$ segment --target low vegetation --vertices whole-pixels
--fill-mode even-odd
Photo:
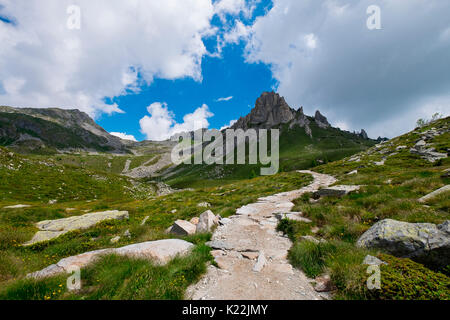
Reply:
[[[448,126],[448,118],[431,122],[412,133],[399,137],[353,157],[320,166],[315,171],[333,175],[339,179],[338,184],[357,185],[363,186],[360,191],[340,198],[334,197],[325,197],[315,201],[311,194],[305,194],[295,201],[296,205],[293,210],[303,212],[304,216],[312,220],[312,224],[290,221],[282,221],[278,229],[285,232],[295,243],[289,254],[290,261],[312,278],[323,273],[329,273],[338,289],[335,298],[348,299],[450,299],[449,274],[449,267],[431,270],[432,266],[424,266],[406,259],[401,259],[382,254],[380,258],[390,264],[382,267],[382,290],[368,291],[365,284],[367,277],[366,272],[367,266],[362,266],[362,262],[367,254],[378,255],[380,252],[357,248],[355,244],[359,237],[375,223],[387,218],[414,223],[430,223],[439,224],[449,219],[450,209],[449,192],[445,193],[425,203],[419,203],[418,199],[450,183],[450,178],[445,173],[450,167],[450,162],[448,158],[432,163],[423,159],[409,151],[420,138],[420,133],[435,127]],[[450,134],[448,131],[432,140],[433,146],[439,152],[446,152],[450,146]],[[312,236],[326,240],[325,244],[305,241],[303,236]]]

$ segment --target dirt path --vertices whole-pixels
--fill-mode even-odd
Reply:
[[[211,246],[216,249],[213,253],[220,268],[209,266],[207,274],[196,284],[188,288],[186,298],[196,300],[314,300],[323,299],[323,295],[318,294],[312,287],[308,278],[300,271],[292,267],[287,260],[287,254],[292,244],[290,240],[276,231],[277,221],[275,214],[289,212],[294,205],[291,201],[299,197],[304,193],[316,191],[321,187],[325,187],[337,182],[333,177],[309,171],[298,171],[302,173],[311,174],[314,178],[314,182],[308,186],[298,190],[258,199],[258,202],[243,207],[237,210],[236,215],[231,218],[226,225],[218,227],[213,235]]]

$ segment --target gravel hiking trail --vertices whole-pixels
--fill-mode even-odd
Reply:
[[[277,213],[290,213],[302,219],[301,213],[294,213],[290,212],[294,205],[292,201],[298,198],[304,193],[313,192],[323,187],[327,187],[335,183],[336,179],[331,176],[308,171],[298,171],[298,172],[312,175],[314,180],[310,185],[298,190],[282,193],[258,199],[258,202],[247,205],[238,209],[235,215],[228,219],[224,219],[225,223],[217,228],[213,235],[210,245],[213,249],[212,253],[219,268],[210,265],[206,274],[201,278],[199,282],[189,287],[186,293],[186,298],[194,300],[316,300],[327,299],[326,295],[317,293],[310,284],[312,280],[307,278],[303,272],[292,267],[287,258],[288,251],[292,245],[291,241],[276,230],[278,222]]]

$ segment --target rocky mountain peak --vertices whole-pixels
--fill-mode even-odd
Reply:
[[[317,110],[315,114],[315,121],[320,128],[326,128],[331,127],[331,126],[326,117],[321,114],[319,110]]]
[[[250,114],[245,117],[239,119],[237,123],[232,128],[240,128],[245,130],[249,128],[271,128],[280,124],[284,124],[292,121],[295,117],[296,111],[287,104],[284,98],[277,93],[273,92],[264,92],[257,100],[255,104],[255,108],[253,108]]]

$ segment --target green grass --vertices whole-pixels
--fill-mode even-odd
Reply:
[[[365,140],[352,133],[346,132],[333,128],[322,129],[317,126],[314,121],[310,125],[312,132],[313,138],[309,137],[303,128],[295,127],[291,129],[286,125],[281,127],[280,146],[280,172],[287,172],[312,168],[317,166],[321,163],[327,163],[341,159],[367,149],[376,143],[372,140]],[[260,164],[250,165],[251,164],[239,165],[187,165],[181,164],[175,170],[175,174],[163,179],[165,182],[174,187],[181,188],[215,186],[224,180],[231,181],[245,180],[259,176],[261,167],[267,167]],[[248,147],[246,151],[248,154]]]
[[[206,270],[206,263],[213,259],[209,252],[210,248],[200,243],[189,256],[175,258],[164,266],[156,265],[147,260],[133,259],[111,255],[103,257],[93,264],[82,270],[81,274],[82,284],[81,290],[76,292],[68,292],[66,286],[67,274],[43,280],[35,280],[29,279],[16,281],[0,291],[1,300],[88,300],[177,300],[184,299],[184,292],[189,285],[197,281]]]
[[[174,237],[163,232],[178,219],[190,219],[206,210],[197,206],[200,202],[209,202],[214,213],[226,217],[234,214],[237,208],[249,203],[256,201],[258,197],[301,188],[311,182],[310,176],[294,172],[234,182],[223,182],[215,186],[192,190],[184,190],[162,197],[154,197],[153,186],[143,181],[138,181],[97,170],[93,165],[89,169],[69,164],[60,163],[55,158],[45,161],[38,156],[21,156],[14,154],[10,155],[8,150],[0,148],[0,154],[2,177],[0,208],[0,287],[19,288],[25,286],[29,286],[29,280],[23,280],[26,274],[39,270],[57,262],[63,258],[88,251],[112,247],[120,247],[134,243],[164,239]],[[56,219],[83,214],[87,211],[96,212],[110,209],[125,210],[129,212],[130,219],[126,221],[108,221],[87,230],[72,232],[54,240],[29,247],[22,247],[21,244],[31,239],[37,230],[34,224],[43,220]],[[159,282],[153,278],[156,282],[155,287],[161,285],[161,292],[153,298],[180,298],[183,287],[169,289],[168,283]],[[130,264],[130,268],[138,273],[145,269],[166,275],[169,270],[143,265],[143,261]],[[179,266],[196,261],[195,265],[203,271],[206,261],[190,258],[174,264]],[[114,236],[122,235],[127,230],[131,231],[132,238],[123,237],[117,244],[112,245],[110,241]],[[200,239],[196,236],[182,238],[197,244],[200,249],[207,239]],[[2,209],[8,205],[14,205],[19,203],[32,205],[28,208],[16,209]],[[104,298],[112,298],[113,292],[99,291]],[[37,281],[36,290],[47,295],[47,291],[38,289],[41,284]],[[144,226],[140,224],[146,216],[150,216]],[[48,205],[50,199],[58,199],[57,203]],[[95,299],[93,295],[86,293],[86,299]],[[16,168],[20,165],[21,170],[10,170],[8,166]],[[142,293],[141,298],[151,297],[147,293]],[[36,293],[36,298],[41,299],[44,295]],[[139,191],[147,195],[139,197]],[[8,293],[12,298],[16,293]]]
[[[432,123],[416,132],[410,133],[387,142],[380,148],[372,148],[359,154],[361,162],[350,162],[346,159],[315,167],[315,171],[333,175],[339,179],[338,184],[361,185],[361,191],[340,198],[330,197],[321,198],[318,202],[312,200],[310,194],[306,194],[295,201],[294,211],[302,212],[304,216],[312,220],[311,225],[281,221],[279,229],[288,235],[295,243],[289,254],[290,261],[312,278],[324,272],[329,273],[338,289],[335,298],[340,299],[449,299],[448,275],[450,268],[437,269],[433,266],[424,266],[406,259],[398,259],[384,255],[383,258],[390,260],[390,265],[382,268],[385,280],[383,290],[377,293],[369,292],[365,285],[367,267],[360,265],[367,254],[376,255],[380,252],[356,248],[355,244],[358,238],[375,223],[387,218],[414,223],[429,223],[440,224],[450,218],[450,193],[446,193],[424,204],[417,201],[421,197],[441,187],[450,183],[450,179],[442,177],[442,173],[450,167],[449,158],[431,164],[408,151],[420,137],[418,133],[434,127],[448,127],[449,118]],[[435,138],[432,142],[437,151],[444,152],[450,147],[450,132]],[[312,234],[311,227],[319,228],[314,237],[326,239],[327,244],[301,241],[302,236]],[[380,161],[385,155],[392,154],[387,159],[384,166],[375,166],[374,161]],[[347,175],[354,170],[359,170],[357,175]],[[407,149],[396,150],[398,146],[407,146]],[[382,150],[386,154],[379,154],[377,150]]]

